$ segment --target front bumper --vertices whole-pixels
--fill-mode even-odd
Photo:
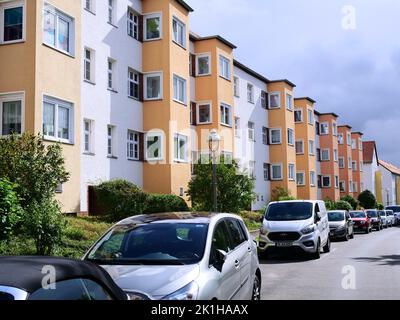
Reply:
[[[317,245],[317,238],[314,233],[306,235],[302,235],[299,239],[295,241],[291,240],[283,241],[273,241],[268,238],[268,235],[264,235],[260,234],[259,240],[258,247],[259,252],[264,252],[272,250],[284,250],[293,249],[297,250],[300,249],[304,252],[309,253],[314,253],[316,249]]]
[[[331,229],[330,232],[330,238],[341,238],[346,236],[347,232],[346,228],[342,229]]]

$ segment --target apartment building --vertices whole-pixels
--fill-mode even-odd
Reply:
[[[352,159],[353,181],[353,196],[357,199],[359,194],[364,191],[363,174],[363,140],[362,142],[363,133],[359,132],[352,132],[351,135],[352,141],[351,145],[352,151]]]
[[[294,110],[295,132],[295,143],[297,174],[296,172],[297,192],[297,197],[301,199],[318,199],[317,173],[316,150],[316,138],[314,108],[315,100],[308,97],[294,99],[295,108]]]
[[[384,206],[395,205],[400,205],[400,169],[392,164],[382,160],[378,160],[379,165],[382,178],[382,191],[383,195],[382,199],[382,203]]]
[[[375,141],[363,141],[363,180],[364,188],[372,192],[376,198],[378,202],[383,203],[382,186],[382,175],[379,166],[379,161],[377,149]]]
[[[347,195],[353,196],[353,168],[352,145],[352,137],[351,133],[352,127],[348,125],[340,125],[338,126],[339,164],[339,183],[340,197]]]

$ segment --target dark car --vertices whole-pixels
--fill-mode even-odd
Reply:
[[[383,229],[383,223],[382,218],[378,211],[375,209],[366,210],[366,212],[367,214],[371,220],[372,226],[376,231],[379,231]]]
[[[346,241],[354,238],[354,223],[351,217],[347,211],[343,210],[334,210],[332,211],[328,211],[328,218],[330,230],[330,239],[342,239]]]
[[[15,256],[0,257],[0,301],[3,300],[128,300],[127,296],[114,282],[107,272],[100,267],[90,262],[70,259],[51,257]]]
[[[366,212],[362,211],[351,211],[349,213],[354,223],[354,230],[361,231],[368,233],[373,230],[372,229],[372,224],[370,219]]]

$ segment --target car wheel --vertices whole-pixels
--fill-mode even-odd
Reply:
[[[320,259],[321,250],[319,249],[321,249],[320,246],[320,240],[318,240],[317,247],[316,246],[316,250],[313,254],[312,252],[312,258],[316,260],[319,259]]]
[[[349,235],[347,230],[346,234],[343,239],[345,241],[349,241]]]
[[[326,253],[330,252],[331,240],[330,242],[329,236],[326,244],[323,248],[323,251]]]
[[[354,231],[353,229],[351,236],[350,234],[350,239],[354,239]]]
[[[255,278],[253,286],[252,296],[252,300],[261,300],[261,283],[259,278],[257,277],[259,276],[255,276]]]
[[[370,227],[367,227],[366,231],[364,232],[367,234],[371,233],[370,232]]]

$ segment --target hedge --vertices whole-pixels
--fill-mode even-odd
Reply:
[[[170,212],[174,212],[189,211],[187,204],[184,199],[175,195],[163,194],[148,194],[146,205],[144,213],[148,214],[155,213]]]

